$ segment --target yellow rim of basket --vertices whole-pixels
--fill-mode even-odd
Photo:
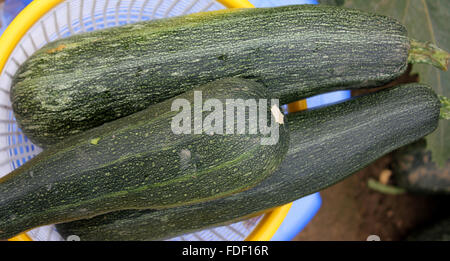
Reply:
[[[0,38],[0,50],[2,50],[0,54],[0,72],[2,71],[15,47],[30,28],[48,12],[56,6],[65,0],[34,0],[20,12],[7,28]],[[273,210],[267,213],[252,232],[246,239],[248,241],[266,241],[271,239],[285,218],[291,207],[292,203],[289,203]],[[228,8],[253,8],[254,6],[247,0],[215,0]],[[33,241],[26,233],[23,233],[8,240],[10,241]],[[306,108],[306,104],[303,104],[295,106],[296,107]]]

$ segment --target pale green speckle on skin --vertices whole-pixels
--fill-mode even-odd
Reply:
[[[90,142],[92,145],[97,145],[101,138],[94,138],[96,139],[91,139]]]

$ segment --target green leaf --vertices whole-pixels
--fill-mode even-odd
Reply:
[[[320,2],[324,4],[341,5],[344,7],[358,9],[388,16],[396,18],[407,27],[409,37],[424,42],[429,42],[437,46],[446,51],[450,51],[450,0],[397,0],[393,1],[381,0],[344,0],[343,4],[338,0],[325,0]],[[427,141],[427,147],[432,153],[432,160],[442,167],[450,157],[450,121],[441,120],[438,129],[434,132],[426,137]],[[412,73],[418,73],[420,82],[428,84],[439,94],[443,96],[450,97],[450,73],[447,71],[441,71],[429,65],[419,64],[414,64]]]

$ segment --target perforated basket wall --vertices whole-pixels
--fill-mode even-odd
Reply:
[[[17,126],[11,106],[9,97],[12,78],[21,64],[37,50],[52,41],[75,34],[147,20],[163,18],[197,12],[216,10],[226,8],[216,1],[208,0],[68,0],[58,5],[40,19],[26,34],[15,48],[0,76],[0,176],[4,176],[42,151],[39,147],[32,144]],[[263,216],[259,216],[252,219],[231,225],[203,231],[178,237],[170,240],[243,240],[256,226]],[[53,226],[45,226],[28,231],[28,235],[34,240],[65,240],[57,232]]]

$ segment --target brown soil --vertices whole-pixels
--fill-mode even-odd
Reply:
[[[368,236],[373,235],[379,236],[381,240],[388,241],[401,240],[414,229],[423,225],[445,214],[448,205],[443,205],[449,201],[441,196],[420,195],[407,193],[400,195],[388,195],[370,189],[367,185],[368,178],[379,179],[381,173],[390,167],[391,155],[387,155],[345,180],[320,192],[322,199],[322,206],[315,217],[307,226],[294,240],[305,241],[338,241],[342,240],[349,241],[356,241],[367,240]]]

